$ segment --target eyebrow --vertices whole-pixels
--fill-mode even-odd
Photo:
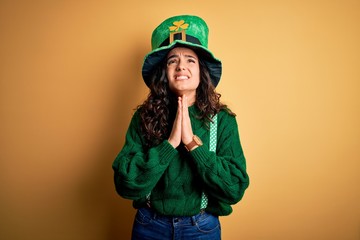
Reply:
[[[179,57],[179,55],[178,54],[174,54],[170,56],[166,59],[168,60],[172,58]],[[195,56],[191,55],[183,55],[188,58],[197,59]]]

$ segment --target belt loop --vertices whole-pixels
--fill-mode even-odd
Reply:
[[[194,226],[198,224],[197,223],[196,216],[191,216],[192,225]]]

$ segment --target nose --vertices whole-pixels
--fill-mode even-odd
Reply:
[[[177,71],[180,71],[185,69],[184,63],[185,62],[180,59],[178,64],[176,68]]]

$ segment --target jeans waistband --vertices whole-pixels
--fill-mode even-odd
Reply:
[[[194,225],[201,218],[208,214],[203,210],[199,211],[201,212],[197,214],[192,216],[170,216],[162,215],[157,213],[152,209],[148,207],[144,207],[146,208],[141,208],[141,213],[152,219],[160,220],[164,222],[172,223],[176,223],[181,222],[185,224],[186,223],[190,223]]]

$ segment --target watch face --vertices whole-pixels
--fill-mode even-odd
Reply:
[[[202,141],[201,140],[198,136],[195,135],[194,134],[193,139],[196,143],[197,145],[201,146],[202,145]]]

